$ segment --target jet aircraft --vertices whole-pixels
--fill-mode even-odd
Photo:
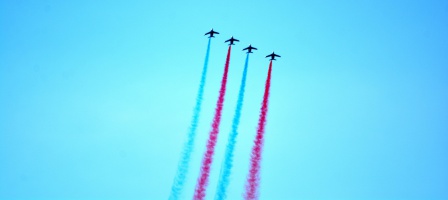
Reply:
[[[239,42],[239,40],[234,38],[233,39],[233,35],[231,38],[225,41],[226,42],[230,42],[229,46],[230,45],[234,45],[235,40],[237,42]]]
[[[257,48],[251,46],[251,43],[249,46],[243,49],[243,51],[246,50],[248,50],[247,54],[248,53],[253,53],[252,50],[257,50]]]
[[[272,60],[276,60],[275,57],[280,57],[282,56],[275,54],[273,51],[272,54],[267,55],[266,57],[272,57],[270,58],[271,62]]]
[[[209,38],[214,37],[214,34],[219,34],[219,33],[215,31],[212,29],[212,30],[204,34],[206,35],[210,35]]]

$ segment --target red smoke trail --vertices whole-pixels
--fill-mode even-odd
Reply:
[[[272,60],[269,65],[268,75],[267,76],[264,96],[260,113],[260,116],[257,129],[257,133],[252,151],[250,169],[246,184],[246,191],[244,195],[244,199],[250,200],[257,199],[258,195],[258,189],[260,177],[260,170],[261,156],[263,144],[266,121],[266,117],[268,110],[268,105],[270,85],[272,66]]]
[[[209,134],[209,138],[207,144],[207,149],[204,155],[202,163],[200,176],[197,183],[195,192],[194,197],[195,200],[202,200],[205,196],[205,192],[208,181],[211,164],[212,164],[215,145],[217,141],[217,137],[219,132],[219,127],[221,119],[221,115],[224,102],[224,98],[226,90],[227,77],[229,65],[231,49],[231,46],[229,46],[227,55],[226,60],[224,72],[221,83],[221,86],[217,103],[215,110],[215,114],[213,119],[212,128]]]

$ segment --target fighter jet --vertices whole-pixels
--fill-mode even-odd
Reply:
[[[212,30],[204,34],[206,35],[210,35],[209,38],[214,37],[214,34],[219,34],[219,33],[215,31],[212,29],[210,29]]]
[[[225,41],[226,42],[230,42],[229,46],[230,45],[234,45],[235,40],[237,42],[239,42],[239,40],[234,38],[233,39],[233,35],[231,38]]]
[[[247,54],[248,53],[253,53],[252,50],[257,50],[257,48],[251,46],[251,43],[249,46],[243,49],[243,51],[246,50],[248,50]]]
[[[276,60],[275,57],[280,57],[282,56],[275,54],[273,51],[272,54],[267,55],[266,57],[272,57],[270,58],[271,62],[272,60]]]

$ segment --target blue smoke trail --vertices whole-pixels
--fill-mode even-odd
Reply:
[[[239,94],[236,107],[232,125],[231,133],[229,135],[228,143],[226,149],[224,161],[223,163],[219,180],[217,190],[215,197],[216,200],[220,200],[225,199],[226,195],[226,191],[229,184],[229,179],[231,172],[233,160],[233,154],[236,142],[236,138],[238,134],[237,130],[240,122],[241,111],[243,104],[244,95],[246,80],[247,71],[249,59],[249,53],[247,53],[243,74],[240,87]]]
[[[206,76],[210,51],[211,38],[209,38],[207,48],[204,64],[201,77],[200,83],[196,100],[196,105],[195,105],[192,119],[188,134],[187,142],[184,145],[180,160],[178,166],[177,172],[171,189],[171,193],[169,199],[174,200],[178,199],[184,187],[185,181],[189,166],[191,154],[193,150],[194,143],[196,134],[203,96],[204,88],[206,80]]]

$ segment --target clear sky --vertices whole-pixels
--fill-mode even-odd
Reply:
[[[208,200],[213,197],[236,102],[245,56],[241,50],[250,43],[259,49],[250,58],[246,92],[235,154],[235,165],[228,190],[229,199],[240,199],[243,192],[269,61],[263,57],[274,50],[283,57],[273,64],[271,95],[262,165],[260,199],[355,200],[431,199],[436,200],[448,199],[448,1],[405,0],[277,1],[250,0],[240,1],[49,1],[2,0],[0,4],[0,199],[15,200],[91,199],[98,200],[167,199],[191,118],[208,40],[203,34],[213,28],[220,33],[212,42],[203,106],[196,143],[183,197],[188,199],[192,197],[214,110],[227,49],[223,41],[233,36],[242,42],[234,46],[230,63],[229,80],[221,127],[207,195]]]

